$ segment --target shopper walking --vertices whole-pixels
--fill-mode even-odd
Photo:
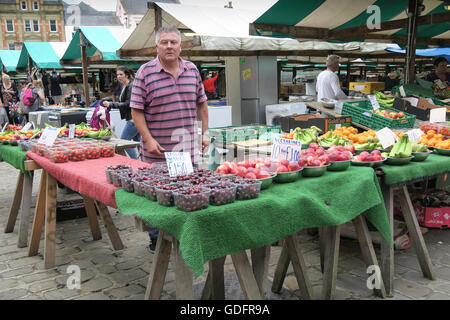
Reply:
[[[181,34],[175,27],[161,27],[156,34],[156,43],[157,57],[141,66],[137,73],[134,81],[131,99],[132,116],[136,127],[141,135],[141,148],[142,160],[146,162],[158,162],[165,161],[164,151],[182,151],[189,152],[194,165],[198,163],[199,153],[197,119],[202,121],[201,127],[202,137],[202,151],[209,146],[210,139],[208,135],[208,115],[207,100],[199,71],[193,63],[180,58],[181,46]],[[157,230],[151,230],[149,234],[151,239],[150,250],[154,251],[157,238]]]
[[[42,106],[45,102],[45,98],[42,91],[42,82],[39,80],[33,80],[33,82],[28,84],[22,94],[23,104],[22,111],[24,115],[27,123],[29,120],[29,113],[31,112],[38,111],[42,110]]]
[[[20,101],[18,89],[15,84],[11,82],[9,75],[3,74],[2,78],[1,91],[0,89],[1,95],[1,99],[7,115],[8,115],[8,121],[12,124],[17,123],[18,119],[17,120],[18,114],[17,110],[19,99]]]
[[[136,128],[131,115],[130,102],[134,76],[134,72],[131,68],[123,67],[118,67],[116,72],[118,81],[121,83],[123,88],[119,96],[118,102],[103,101],[103,106],[108,108],[108,112],[112,108],[118,108],[120,112],[121,119],[126,120],[126,123],[120,138],[125,140],[129,140],[140,141],[140,134]],[[135,148],[126,150],[128,156],[134,159],[138,159],[138,156],[136,152]]]

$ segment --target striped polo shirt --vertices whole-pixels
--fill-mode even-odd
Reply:
[[[181,152],[190,152],[193,163],[198,163],[199,144],[198,140],[197,105],[207,100],[199,71],[193,63],[179,58],[180,69],[177,79],[170,73],[164,69],[158,58],[148,62],[140,67],[136,74],[133,85],[130,107],[136,109],[143,110],[148,128],[152,136],[166,151]],[[141,148],[142,160],[146,162],[164,161],[164,155],[160,156],[146,152],[145,143],[141,138]]]

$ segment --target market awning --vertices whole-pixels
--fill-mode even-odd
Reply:
[[[18,63],[21,51],[19,50],[0,50],[0,69],[1,71],[3,67],[7,72],[15,71]]]
[[[248,35],[248,26],[256,17],[256,13],[238,9],[207,7],[167,3],[155,3],[161,11],[161,20],[163,25],[173,25],[182,31],[182,42],[183,46],[182,55],[189,57],[213,56],[266,55],[299,55],[309,56],[313,55],[326,56],[329,50],[346,51],[351,51],[355,54],[362,53],[376,52],[388,56],[385,50],[387,48],[400,48],[397,44],[360,42],[336,43],[318,40],[300,41],[290,38],[279,38]],[[119,51],[121,57],[140,57],[145,56],[150,57],[156,55],[155,44],[155,11],[151,8]],[[194,33],[196,37],[187,36]]]
[[[60,58],[50,43],[51,42],[24,42],[21,52],[19,60],[17,65],[17,69],[26,69],[28,65],[28,55],[37,67],[43,69],[64,69],[59,62]]]
[[[351,41],[360,41],[365,39],[384,40],[406,43],[406,34],[408,0],[357,0],[305,0],[299,1],[279,0],[268,10],[254,21],[251,34],[270,36],[285,36],[290,35],[298,39],[317,39]],[[443,1],[435,0],[424,0],[424,10],[421,15],[419,22],[417,34],[419,44],[431,45],[450,41],[450,12],[445,10]],[[367,26],[368,21],[373,23],[372,18],[379,12],[381,26],[384,31],[369,30]],[[386,23],[390,22],[389,29]],[[423,40],[432,38],[430,41]]]
[[[107,28],[99,27],[80,27],[76,32],[62,58],[61,59],[64,64],[71,61],[77,61],[81,59],[80,40],[80,32],[87,41],[86,54],[88,58],[96,57],[96,62],[101,61],[126,61],[117,57],[116,51],[119,50],[122,45]]]
[[[442,48],[422,49],[417,49],[416,51],[416,55],[422,56],[433,57],[445,57],[450,63],[450,47],[445,47],[447,48]],[[393,49],[389,48],[385,50],[398,53],[406,53],[406,49]]]

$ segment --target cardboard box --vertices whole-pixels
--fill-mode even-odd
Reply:
[[[298,127],[306,129],[312,127],[310,126],[315,126],[321,129],[324,133],[330,130],[334,130],[336,128],[340,126],[351,126],[351,116],[333,117],[324,118],[321,114],[316,113],[317,114],[312,114],[298,115],[296,114],[280,118],[282,132],[290,132],[290,130]]]
[[[404,97],[404,98],[395,97],[393,106],[395,109],[416,115],[416,119],[425,121],[429,121],[430,115],[430,109],[441,108],[445,106],[439,106],[432,103],[427,99],[413,95],[413,96]],[[450,107],[447,107],[447,112],[450,112]]]
[[[415,213],[419,224],[426,227],[446,229],[450,226],[450,207],[424,207],[420,205],[413,205]]]
[[[384,82],[350,82],[349,85],[349,90],[350,90],[367,93],[371,94],[375,91],[380,91],[384,90],[385,86]]]

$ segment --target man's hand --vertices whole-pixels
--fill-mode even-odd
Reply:
[[[109,107],[110,103],[109,101],[103,101],[102,105],[105,107]]]
[[[145,142],[145,147],[147,151],[147,152],[158,155],[162,155],[162,152],[160,151],[165,151],[165,150],[162,146],[161,148],[160,144],[153,138]]]
[[[208,148],[210,144],[210,139],[209,135],[202,135],[202,150],[203,154],[207,149],[208,151]]]

